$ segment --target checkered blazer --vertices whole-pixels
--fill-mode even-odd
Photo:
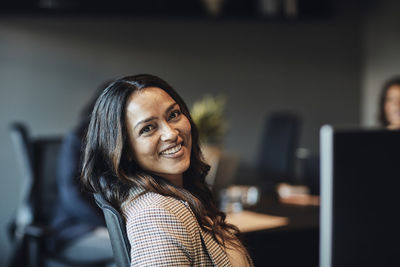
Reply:
[[[196,219],[194,214],[187,203],[171,197],[167,197],[156,193],[150,192],[145,193],[138,189],[133,191],[134,200],[126,203],[122,207],[123,213],[126,219],[126,223],[128,238],[131,244],[131,266],[231,266],[230,262],[222,246],[217,243],[210,233],[202,230]]]

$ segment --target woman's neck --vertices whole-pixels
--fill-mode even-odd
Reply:
[[[159,176],[167,180],[174,185],[179,187],[183,187],[183,175],[181,174],[156,174]]]

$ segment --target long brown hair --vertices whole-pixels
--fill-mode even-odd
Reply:
[[[130,189],[138,186],[148,191],[186,201],[195,215],[201,227],[206,231],[210,232],[219,243],[225,246],[225,242],[237,247],[236,238],[231,234],[239,234],[238,228],[225,222],[225,214],[217,209],[211,192],[205,181],[205,177],[210,169],[209,165],[204,162],[199,144],[198,131],[183,100],[170,85],[158,77],[146,74],[130,76],[112,82],[99,97],[94,107],[87,133],[85,152],[83,162],[81,182],[87,190],[101,194],[116,208],[120,210],[121,204],[129,198]],[[128,141],[125,114],[126,103],[129,96],[134,92],[149,87],[158,87],[170,95],[180,107],[181,111],[188,119],[191,125],[192,145],[189,168],[183,175],[183,188],[174,185],[161,177],[156,176],[145,171],[137,164],[131,161],[129,156],[130,146]]]

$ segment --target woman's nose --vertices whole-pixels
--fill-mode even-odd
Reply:
[[[177,139],[178,135],[178,131],[173,126],[168,123],[164,123],[162,128],[161,139],[163,141],[174,141]]]

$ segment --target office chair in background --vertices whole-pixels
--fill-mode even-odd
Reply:
[[[12,255],[8,263],[9,266],[46,266],[50,262],[60,264],[59,266],[106,266],[109,262],[73,262],[57,254],[57,249],[49,246],[49,241],[54,230],[50,227],[49,222],[54,210],[54,203],[57,203],[58,194],[56,176],[57,159],[62,140],[61,137],[32,138],[29,134],[27,127],[21,123],[14,123],[9,128],[10,132],[17,156],[19,167],[21,169],[22,181],[21,196],[18,203],[16,213],[10,225],[9,232],[13,245]]]
[[[296,151],[298,147],[301,127],[301,119],[296,115],[292,113],[282,113],[278,112],[272,114],[267,118],[261,143],[257,166],[259,174],[259,182],[262,183],[264,188],[271,188],[275,184],[281,182],[296,183],[296,179],[294,171],[296,159]]]
[[[120,213],[108,202],[99,194],[94,194],[94,197],[97,204],[103,211],[110,237],[113,252],[116,265],[119,267],[125,267],[130,266],[130,244],[127,236],[125,223]]]

